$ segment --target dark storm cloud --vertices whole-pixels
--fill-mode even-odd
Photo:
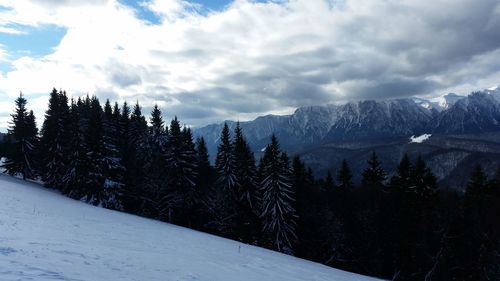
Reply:
[[[435,82],[418,79],[402,78],[392,78],[394,79],[387,78],[381,82],[365,81],[364,83],[361,81],[347,85],[345,87],[349,93],[347,100],[367,99],[367,93],[370,93],[369,99],[374,99],[399,98],[405,97],[422,95],[427,93],[440,86]]]
[[[107,21],[113,17],[114,24],[90,26],[93,21],[74,21],[61,15],[47,20],[51,23],[65,19],[69,32],[55,50],[55,55],[48,59],[18,61],[19,77],[37,77],[38,73],[50,73],[66,64],[56,59],[81,56],[82,43],[77,38],[102,38],[95,44],[103,44],[103,60],[89,61],[90,66],[80,62],[54,75],[64,81],[66,72],[88,73],[89,80],[81,83],[97,90],[97,96],[133,101],[138,100],[149,107],[156,102],[163,106],[166,116],[178,115],[183,122],[196,125],[227,119],[250,118],[270,113],[291,112],[295,107],[353,100],[395,98],[423,95],[434,96],[458,89],[480,89],[500,84],[500,1],[494,0],[343,0],[237,1],[222,10],[204,14],[183,10],[180,0],[165,2],[152,0],[142,3],[163,18],[158,24],[145,24],[123,5],[104,5],[101,14],[92,8],[86,18],[101,15]],[[103,4],[106,0],[66,0],[60,1],[48,0],[46,6],[72,6],[86,3]],[[14,85],[16,81],[8,78],[7,82]],[[5,77],[16,76],[7,73]]]
[[[172,96],[180,103],[172,106],[171,111],[190,119],[197,124],[216,117],[221,119],[242,114],[257,115],[286,108],[350,100],[396,98],[439,93],[445,89],[465,83],[473,84],[487,76],[500,72],[498,53],[500,49],[500,4],[495,0],[475,1],[471,0],[441,1],[372,1],[350,0],[339,4],[315,0],[310,2],[298,1],[283,2],[280,6],[265,6],[265,10],[250,8],[237,10],[238,18],[209,32],[197,26],[187,27],[183,34],[186,45],[177,51],[151,50],[151,54],[168,63],[192,63],[201,70],[216,62],[223,62],[224,68],[213,68],[210,73],[215,76],[208,85],[201,83],[197,90],[181,91],[170,88],[161,94],[166,101]],[[177,78],[178,82],[186,83],[198,77],[198,71]],[[171,79],[169,73],[158,77],[157,81]]]

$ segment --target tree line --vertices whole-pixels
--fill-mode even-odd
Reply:
[[[233,133],[225,124],[221,133],[215,163],[211,165],[204,138],[194,140],[190,128],[181,125],[176,117],[167,125],[160,109],[155,105],[147,121],[138,103],[131,107],[126,103],[120,106],[107,100],[103,107],[96,96],[69,100],[65,92],[54,89],[50,95],[49,104],[39,133],[33,112],[27,109],[27,100],[21,95],[16,100],[16,107],[4,144],[6,160],[3,164],[6,173],[21,176],[25,179],[36,179],[70,197],[88,203],[164,221],[279,251],[346,270],[393,280],[498,280],[500,276],[500,228],[496,220],[500,210],[500,168],[490,180],[479,164],[473,171],[465,194],[439,188],[434,175],[422,157],[411,158],[405,153],[395,175],[389,177],[382,168],[375,151],[367,161],[360,185],[354,185],[348,162],[344,160],[335,176],[330,173],[323,179],[315,179],[311,170],[296,156],[292,158],[281,149],[277,138],[273,135],[261,159],[256,159],[238,123]]]

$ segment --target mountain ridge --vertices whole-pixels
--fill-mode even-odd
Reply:
[[[500,88],[470,93],[467,97],[449,93],[439,99],[429,100],[411,98],[376,101],[371,100],[345,103],[341,105],[332,104],[300,107],[292,114],[283,116],[269,115],[256,118],[254,121],[240,122],[241,127],[252,149],[258,158],[274,133],[278,138],[282,147],[291,154],[300,156],[313,170],[316,176],[323,176],[329,171],[334,173],[338,169],[337,165],[345,158],[350,162],[354,174],[360,174],[371,152],[375,150],[386,164],[385,168],[391,175],[404,153],[408,153],[411,157],[422,156],[436,172],[440,183],[447,186],[453,186],[463,189],[474,163],[481,163],[491,174],[500,162]],[[223,123],[195,129],[193,133],[195,137],[204,136],[212,160],[216,154],[219,136]],[[237,122],[226,121],[231,131],[235,129]],[[424,139],[416,144],[412,140],[424,135]]]
[[[239,122],[253,150],[259,152],[267,143],[271,134],[275,133],[286,149],[295,150],[299,147],[320,144],[340,140],[359,140],[392,137],[407,137],[424,133],[439,134],[461,134],[496,131],[500,129],[500,88],[475,92],[467,96],[460,96],[456,94],[450,93],[433,100],[427,100],[420,98],[408,98],[377,101],[373,100],[365,100],[337,105],[333,104],[299,107],[291,115],[271,115],[261,116],[251,121]],[[218,143],[218,136],[224,123],[219,123],[193,129],[194,137],[203,136],[212,155]],[[226,121],[232,130],[236,125],[236,121]]]

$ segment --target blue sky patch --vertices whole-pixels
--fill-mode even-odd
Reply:
[[[120,3],[128,6],[133,8],[136,12],[137,17],[142,20],[146,21],[152,24],[159,24],[160,22],[160,18],[154,13],[141,5],[142,1],[130,0],[119,0]]]
[[[119,2],[123,4],[133,8],[136,12],[137,17],[152,24],[160,24],[161,20],[155,13],[149,10],[142,5],[143,1],[131,0],[119,0]],[[197,11],[203,14],[209,11],[219,11],[224,9],[228,5],[234,1],[231,0],[193,0],[189,3],[200,4],[202,7],[201,11]]]
[[[0,33],[0,42],[9,54],[9,60],[14,60],[23,56],[28,56],[36,58],[42,57],[53,52],[53,50],[60,42],[66,33],[66,29],[55,25],[45,25],[37,27],[33,27],[20,25],[11,25],[7,27],[14,28],[23,32],[22,34],[16,34]],[[0,66],[0,71],[5,72],[10,70],[11,65],[3,63]]]

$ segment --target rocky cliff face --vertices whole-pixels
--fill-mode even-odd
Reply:
[[[436,133],[445,134],[477,133],[486,132],[490,132],[500,130],[500,103],[492,94],[485,92],[476,92],[463,99],[459,100],[447,109],[443,111],[439,114],[429,123],[428,128]]]

